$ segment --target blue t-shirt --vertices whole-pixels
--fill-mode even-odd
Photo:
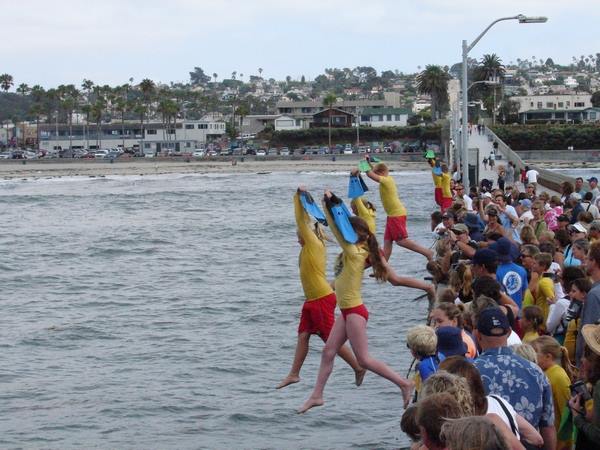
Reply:
[[[487,349],[473,362],[481,375],[486,395],[493,394],[499,395],[513,406],[516,412],[522,416],[531,424],[537,428],[552,426],[554,422],[554,411],[551,387],[547,377],[537,365],[517,355],[508,347]]]
[[[523,267],[511,262],[512,263],[504,263],[498,266],[496,273],[496,279],[503,287],[505,291],[517,304],[520,310],[521,308],[523,299],[528,286],[527,272]]]
[[[438,360],[436,356],[428,356],[420,360],[418,364],[418,371],[422,381],[424,382],[427,378],[436,372],[438,368]]]

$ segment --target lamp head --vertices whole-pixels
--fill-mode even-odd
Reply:
[[[517,16],[519,23],[543,23],[547,22],[548,18],[543,16],[526,16],[522,14],[521,14]]]

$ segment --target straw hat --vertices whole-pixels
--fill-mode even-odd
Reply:
[[[586,344],[592,351],[598,355],[600,355],[600,325],[587,324],[583,326],[581,331]]]

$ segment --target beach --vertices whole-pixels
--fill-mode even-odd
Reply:
[[[118,159],[111,163],[110,160],[55,159],[45,160],[8,160],[0,161],[0,179],[27,179],[69,177],[77,176],[84,177],[98,177],[116,175],[130,176],[135,175],[214,173],[244,173],[317,171],[322,172],[347,172],[357,167],[357,163],[363,157],[358,155],[346,156],[336,156],[335,162],[331,156],[322,157],[312,156],[307,159],[275,159],[248,157],[229,157],[206,159],[190,159],[188,163],[186,159],[140,158]],[[430,168],[425,161],[405,161],[394,159],[398,156],[384,155],[379,156],[394,172],[405,171],[426,171]],[[534,164],[541,168],[556,169],[572,169],[578,167],[585,168],[591,165],[583,163],[548,161],[536,161]]]

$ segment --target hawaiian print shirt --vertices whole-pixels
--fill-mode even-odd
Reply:
[[[554,421],[553,401],[551,388],[548,380],[540,368],[536,365],[515,354],[511,348],[504,347],[485,350],[474,362],[482,377],[486,395],[493,394],[499,395],[510,403],[518,413],[534,426],[539,428],[553,425]]]

